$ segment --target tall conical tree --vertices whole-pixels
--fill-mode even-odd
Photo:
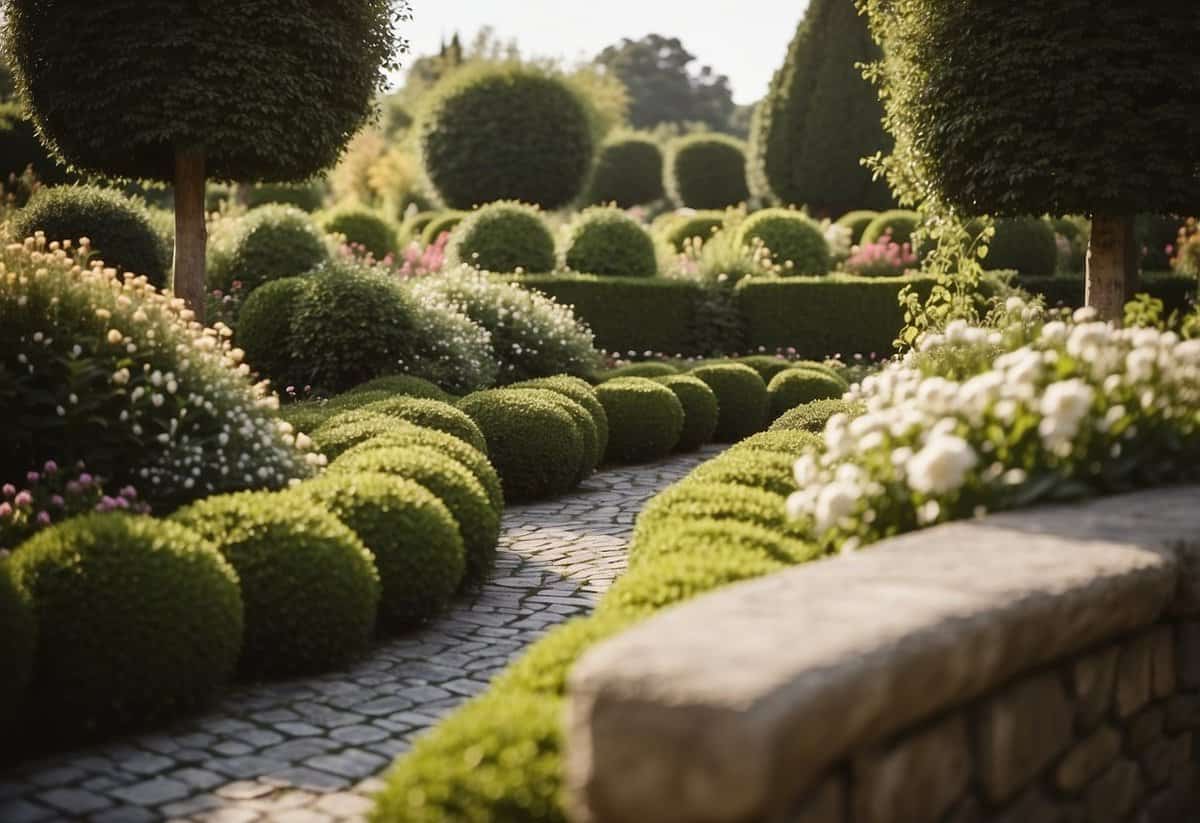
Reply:
[[[876,91],[855,66],[877,60],[880,52],[869,34],[866,18],[858,15],[854,0],[812,0],[789,47],[786,62],[774,75],[768,94],[756,110],[752,129],[748,171],[752,190],[756,196],[808,207],[815,215],[836,217],[854,209],[886,209],[893,200],[884,181],[872,181],[872,173],[860,165],[861,158],[890,149],[891,142],[882,125],[883,110]]]

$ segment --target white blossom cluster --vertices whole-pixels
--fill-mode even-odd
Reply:
[[[840,414],[827,421],[822,451],[804,456],[794,467],[799,490],[789,498],[789,513],[808,522],[813,538],[835,548],[852,549],[891,535],[939,522],[1032,503],[1196,478],[1200,460],[1200,342],[1155,329],[1120,329],[1096,320],[1090,309],[1048,322],[1015,297],[1005,306],[1010,326],[991,330],[954,322],[941,334],[927,336],[916,351],[853,387],[846,397],[860,401],[867,411],[856,419]],[[930,373],[930,364],[954,364],[954,379]]]

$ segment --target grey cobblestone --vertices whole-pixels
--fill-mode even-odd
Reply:
[[[65,810],[73,820],[95,822],[174,820],[183,823],[252,823],[259,821],[334,823],[363,820],[370,808],[369,796],[381,788],[380,776],[395,756],[409,749],[414,739],[455,707],[486,688],[487,682],[532,641],[560,622],[588,612],[625,567],[626,544],[634,517],[650,497],[719,451],[718,446],[651,465],[609,469],[593,477],[569,496],[506,509],[493,579],[467,601],[415,633],[382,641],[350,669],[308,680],[248,685],[229,694],[211,712],[145,735],[57,754],[0,772],[0,822],[60,820]]]

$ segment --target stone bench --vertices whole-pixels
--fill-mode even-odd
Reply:
[[[1200,728],[1200,487],[1176,487],[951,524],[885,541],[868,549],[727,588],[664,612],[586,654],[570,679],[567,764],[572,819],[592,823],[935,823],[1199,820],[1195,734]]]

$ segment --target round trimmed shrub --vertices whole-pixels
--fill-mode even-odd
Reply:
[[[840,398],[847,388],[845,382],[818,371],[805,368],[792,368],[778,374],[769,382],[768,389],[772,421],[795,407],[818,400],[827,400]]]
[[[248,296],[239,311],[235,339],[236,343],[245,352],[245,361],[259,374],[271,380],[277,389],[283,389],[297,371],[291,353],[291,320],[307,287],[305,279],[298,277],[286,277],[266,283]]]
[[[836,414],[846,414],[852,417],[862,414],[864,410],[859,402],[838,399],[829,399],[810,402],[796,407],[780,416],[770,427],[770,431],[805,431],[819,434],[823,432],[828,419]]]
[[[439,213],[430,220],[420,232],[421,242],[426,246],[435,244],[443,233],[451,234],[469,213],[457,210],[447,210]]]
[[[396,252],[398,247],[397,232],[392,223],[370,209],[359,207],[344,207],[327,214],[322,221],[323,228],[327,233],[344,235],[348,244],[362,247],[376,259],[381,259]]]
[[[799,368],[822,373],[840,382],[847,388],[849,388],[849,384],[844,375],[842,370],[826,363],[822,361],[810,360],[795,360],[787,363],[789,368]]]
[[[553,403],[568,413],[571,417],[580,435],[583,447],[583,455],[577,470],[576,483],[581,482],[593,473],[603,460],[604,452],[600,452],[598,430],[592,417],[583,406],[563,394],[543,389],[525,389],[538,394],[543,399]]]
[[[7,734],[19,716],[27,690],[32,678],[36,639],[36,627],[32,599],[27,591],[18,584],[11,562],[6,558],[0,558],[0,627],[0,668],[6,673],[0,679],[0,734]]]
[[[372,556],[353,532],[326,510],[289,505],[287,496],[256,491],[209,497],[176,512],[171,519],[211,541],[237,572],[245,608],[245,638],[238,669],[247,676],[279,676],[317,672],[344,662],[366,649],[375,625],[380,595],[379,575]]]
[[[241,218],[218,222],[213,230],[209,248],[207,281],[210,289],[230,290],[234,281],[242,282],[245,294],[270,281],[305,274],[328,260],[329,256],[324,237],[308,214],[291,206],[269,205],[251,211]]]
[[[514,690],[493,693],[470,703],[441,722],[432,733],[419,737],[413,748],[387,777],[387,785],[377,796],[372,818],[376,821],[503,823],[567,823],[561,807],[563,738],[563,701]]]
[[[797,457],[819,448],[821,441],[819,436],[811,432],[799,430],[769,430],[751,436],[730,448],[724,455],[729,456],[746,452],[766,452],[779,453]]]
[[[402,223],[401,230],[402,235],[409,241],[422,239],[424,230],[435,219],[444,214],[445,210],[435,210],[420,211],[408,218]]]
[[[663,154],[658,144],[652,138],[638,135],[621,135],[606,141],[599,151],[588,188],[587,201],[594,204],[613,204],[624,209],[662,199],[664,195],[663,182]]]
[[[780,265],[791,264],[785,271],[788,275],[824,275],[830,271],[832,264],[829,246],[819,225],[799,211],[780,208],[771,208],[757,211],[742,222],[738,229],[738,241],[746,246],[759,239],[771,253],[774,261]]]
[[[155,229],[148,211],[141,203],[126,197],[117,191],[88,185],[43,188],[32,196],[24,208],[11,216],[10,233],[16,239],[31,237],[38,231],[44,232],[47,240],[76,242],[85,237],[89,239],[95,255],[107,265],[131,273],[144,276],[157,288],[165,287],[171,263],[169,253]]]
[[[335,412],[309,433],[319,451],[331,460],[335,460],[351,449],[378,436],[407,430],[412,424],[397,418],[377,413],[366,413],[356,410],[347,412]]]
[[[389,375],[382,377],[378,377],[354,387],[340,397],[348,401],[363,394],[381,392],[391,395],[396,395],[423,398],[448,402],[453,401],[453,396],[443,390],[431,381],[411,375]]]
[[[705,382],[716,395],[720,413],[715,437],[718,442],[736,442],[764,428],[768,421],[769,399],[766,382],[752,368],[739,364],[702,365],[688,373]]]
[[[552,377],[540,378],[513,384],[510,388],[522,388],[545,389],[565,396],[582,406],[587,411],[596,427],[598,451],[601,456],[606,452],[609,435],[609,429],[607,417],[603,405],[599,402],[594,388],[581,378],[565,375],[558,375]]]
[[[715,233],[723,229],[726,218],[725,211],[703,210],[687,215],[677,215],[667,222],[662,234],[663,238],[678,252],[682,252],[689,242],[699,238],[703,243],[707,243]]]
[[[768,384],[774,376],[782,371],[793,368],[796,364],[781,357],[772,355],[752,355],[738,358],[734,361],[728,362],[736,362],[753,368]],[[711,361],[700,365],[712,365]]]
[[[701,517],[697,519],[668,517],[648,536],[640,539],[630,559],[631,570],[639,570],[670,556],[685,556],[701,560],[733,550],[739,553],[753,552],[763,559],[793,565],[811,559],[819,553],[819,549],[773,529],[745,521]],[[607,612],[602,601],[601,610]]]
[[[331,466],[330,473],[353,474],[364,472],[381,472],[416,482],[430,491],[445,504],[458,524],[465,551],[464,586],[473,587],[482,584],[487,578],[492,568],[500,530],[500,515],[493,507],[484,488],[467,468],[434,448],[423,446],[408,446],[367,451],[340,459]]]
[[[995,224],[995,235],[988,244],[988,254],[984,261],[987,268],[995,270],[1015,270],[1021,276],[1049,276],[1056,272],[1058,261],[1058,249],[1053,226],[1046,220],[1033,217],[998,219]]]
[[[514,199],[554,209],[567,205],[580,194],[586,182],[595,151],[587,110],[565,81],[525,67],[495,64],[452,74],[431,93],[432,102],[417,127],[426,174],[446,204],[451,208],[464,209],[499,200]]]
[[[487,443],[478,427],[471,418],[449,403],[414,397],[395,397],[369,403],[360,408],[361,412],[381,414],[452,435],[464,441],[482,453],[487,455]],[[329,422],[334,425],[339,418],[335,416]]]
[[[683,206],[696,209],[721,209],[745,202],[750,197],[746,176],[746,151],[744,142],[729,136],[704,133],[679,138],[670,145],[666,163],[666,188],[671,199]]]
[[[678,445],[684,426],[684,408],[672,390],[647,378],[630,377],[607,381],[598,386],[596,392],[609,420],[610,434],[606,459],[613,462],[628,463],[649,461],[665,457]]]
[[[679,368],[664,362],[650,362],[631,363],[603,371],[598,374],[598,383],[626,377],[636,377],[651,378],[664,377],[679,374]]]
[[[850,245],[858,245],[862,239],[867,227],[879,216],[879,212],[871,210],[856,210],[847,213],[834,222],[838,225],[850,229]]]
[[[709,461],[699,467],[689,475],[689,480],[701,483],[725,483],[770,491],[785,497],[797,489],[793,475],[794,457],[780,453],[760,451],[743,451],[732,454],[726,454]]]
[[[321,207],[324,199],[324,187],[318,179],[302,183],[257,183],[251,186],[242,186],[242,192],[246,208],[253,209],[272,204],[292,206],[310,214]]]
[[[355,455],[378,450],[416,446],[428,447],[454,460],[468,469],[484,489],[492,507],[498,514],[502,514],[504,507],[503,492],[497,472],[484,454],[458,438],[444,432],[403,423],[366,439],[342,452],[338,459],[352,460]]]
[[[599,206],[582,211],[573,223],[566,238],[564,260],[566,267],[578,272],[606,276],[641,277],[653,277],[658,271],[656,252],[654,242],[648,231],[636,220],[616,207]]]
[[[620,615],[609,615],[601,619],[593,615],[572,619],[552,629],[498,676],[494,682],[493,689],[501,693],[521,692],[559,698],[565,694],[567,677],[575,662],[592,646],[617,634],[629,626],[631,621]]]
[[[485,271],[499,273],[543,273],[552,271],[556,263],[554,238],[540,210],[536,207],[513,201],[501,201],[482,206],[469,214],[460,222],[452,234],[447,248],[446,269],[451,269],[460,264],[465,264]]]
[[[584,442],[572,417],[555,403],[525,389],[499,389],[472,394],[459,401],[458,407],[477,423],[487,441],[490,459],[500,476],[505,498],[511,502],[524,502],[563,493],[574,486],[584,455]]]
[[[671,375],[652,379],[674,392],[684,411],[684,423],[675,451],[685,452],[694,450],[711,441],[715,433],[719,416],[718,402],[715,394],[703,381],[689,375]]]
[[[786,498],[780,494],[730,483],[708,482],[685,480],[670,487],[652,499],[639,514],[630,547],[630,564],[646,543],[654,541],[656,533],[677,523],[701,519],[710,519],[748,523],[776,532],[789,533],[789,522],[786,509]]]
[[[881,213],[867,225],[859,241],[863,245],[877,243],[885,234],[890,235],[892,241],[898,244],[911,243],[912,235],[921,224],[921,219],[919,214],[913,211],[903,210],[890,210]]]
[[[279,412],[281,418],[290,424],[296,432],[310,433],[324,423],[331,415],[338,413],[336,409],[330,408],[327,402],[323,400],[310,400],[281,405]]]
[[[234,569],[202,536],[175,523],[124,514],[90,514],[74,518],[31,537],[10,559],[16,583],[31,598],[38,630],[31,698],[37,702],[36,728],[39,734],[73,737],[161,720],[206,703],[231,680],[243,639],[243,599]]]
[[[353,531],[372,554],[379,573],[382,590],[379,606],[379,623],[392,630],[408,627],[435,615],[447,606],[462,581],[465,565],[463,543],[457,523],[443,502],[418,483],[380,473],[363,472],[352,474],[331,473],[300,485],[294,491],[303,501],[300,505],[314,506],[328,510]]]

